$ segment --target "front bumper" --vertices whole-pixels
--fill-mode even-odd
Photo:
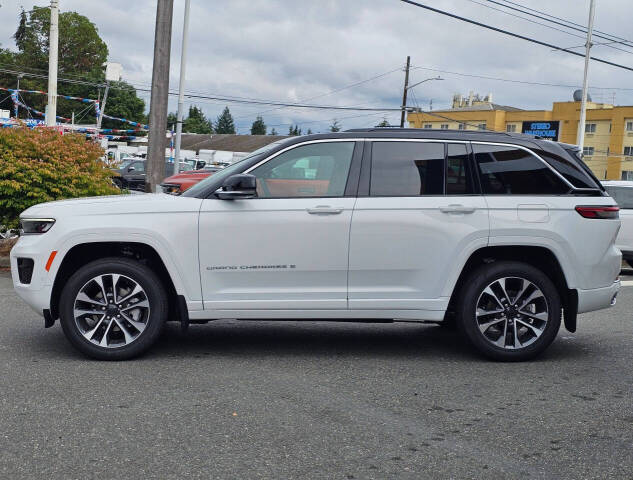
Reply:
[[[616,280],[611,286],[595,289],[584,290],[578,289],[578,313],[585,313],[608,308],[615,304],[615,299],[620,289],[621,285],[619,280]]]
[[[50,302],[52,290],[52,282],[49,273],[44,269],[50,253],[49,249],[42,249],[42,236],[35,236],[21,237],[11,251],[10,256],[12,280],[16,294],[23,300],[36,312],[42,316],[45,309],[50,309]],[[34,263],[33,272],[29,283],[21,283],[18,267],[18,258],[23,258],[32,259]]]

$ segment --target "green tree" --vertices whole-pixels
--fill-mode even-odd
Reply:
[[[236,134],[235,127],[233,118],[228,107],[225,108],[220,116],[218,116],[215,126],[215,132],[219,134]]]
[[[383,120],[376,126],[379,127],[389,127],[391,126],[386,117],[383,117]]]
[[[59,77],[84,80],[97,85],[82,85],[60,81],[59,92],[66,95],[94,99],[103,97],[103,88],[98,86],[105,82],[105,75],[103,65],[108,59],[108,48],[101,38],[95,25],[86,17],[74,12],[62,12],[59,16]],[[30,12],[21,12],[14,36],[17,51],[0,50],[0,60],[3,65],[11,65],[22,70],[48,71],[48,51],[50,23],[50,9],[46,7],[35,7]],[[134,87],[124,82],[113,82],[111,86],[105,111],[107,115],[124,118],[138,122],[145,122],[145,102],[137,96]],[[74,111],[77,115],[77,121],[96,121],[95,109],[90,104],[82,104],[76,101],[59,98],[57,111],[59,116],[70,118]],[[27,90],[47,90],[47,79],[24,77],[19,84],[21,88]],[[21,94],[25,104],[43,112],[47,101],[46,96],[33,94]],[[14,74],[0,73],[0,85],[16,85],[16,79]],[[103,128],[131,128],[120,122],[104,119]],[[12,101],[8,99],[0,104],[0,108],[12,109]],[[27,112],[21,108],[21,116],[28,116]]]
[[[259,115],[253,123],[251,129],[251,135],[265,135],[267,130],[266,124],[264,122],[263,118]]]
[[[278,135],[278,133],[274,127],[273,127],[270,133],[270,135],[274,135],[274,136]]]
[[[294,126],[293,128],[292,124],[289,129],[289,135],[292,136],[299,136],[302,134],[302,130],[300,129],[298,125]]]
[[[307,132],[307,135],[312,135],[313,133],[311,129],[309,128]]]
[[[213,127],[211,121],[206,118],[202,110],[196,106],[190,106],[188,118],[183,123],[183,132],[190,133],[205,134],[209,134],[213,133]]]
[[[341,126],[337,120],[335,118],[333,122],[329,127],[331,132],[338,132],[341,130]]]

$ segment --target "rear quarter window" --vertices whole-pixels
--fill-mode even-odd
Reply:
[[[570,189],[557,174],[552,171],[545,163],[529,152],[520,148],[508,145],[490,145],[473,143],[473,148],[484,194],[497,195],[559,195],[567,193]]]

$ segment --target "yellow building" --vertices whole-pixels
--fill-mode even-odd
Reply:
[[[469,130],[483,129],[521,133],[537,132],[545,136],[550,134],[559,141],[572,144],[577,144],[577,134],[580,115],[580,102],[555,102],[551,110],[526,110],[495,104],[490,101],[468,102],[459,102],[455,96],[453,103],[457,108],[429,112],[413,112],[408,114],[409,127],[420,128]],[[599,179],[620,179],[633,180],[633,106],[617,106],[602,103],[588,102],[585,130],[585,161]]]

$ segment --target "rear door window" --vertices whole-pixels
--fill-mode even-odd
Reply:
[[[445,143],[415,142],[374,142],[372,148],[372,159],[370,189],[370,196],[419,196],[444,195],[445,176],[446,172],[444,151]]]
[[[512,146],[479,144],[473,143],[475,158],[481,181],[483,193],[494,195],[504,194],[509,195],[558,195],[567,193],[570,189],[557,174],[552,171],[545,163],[529,152],[520,148]]]

